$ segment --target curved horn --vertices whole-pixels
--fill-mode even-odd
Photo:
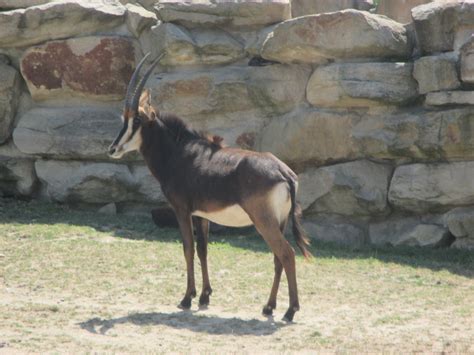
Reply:
[[[138,78],[139,73],[143,65],[147,58],[150,54],[150,52],[148,52],[141,60],[135,69],[132,75],[127,88],[125,99],[125,110],[127,110],[130,108],[132,91],[133,92],[134,91]]]
[[[161,59],[165,54],[166,53],[162,53],[158,58],[156,58],[149,68],[147,70],[142,78],[136,88],[133,96],[131,105],[131,109],[133,112],[137,112],[138,110],[139,99],[146,82],[148,78],[151,74],[153,70]]]

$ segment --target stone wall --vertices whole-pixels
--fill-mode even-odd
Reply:
[[[147,82],[159,110],[176,113],[197,127],[223,136],[228,145],[273,152],[300,174],[300,200],[304,209],[306,227],[313,238],[351,245],[378,244],[474,248],[474,5],[473,1],[433,2],[412,9],[413,22],[405,25],[367,11],[369,1],[330,1],[339,11],[292,18],[310,12],[328,11],[305,10],[303,1],[294,0],[292,9],[288,0],[230,2],[213,0],[188,3],[177,0],[151,1],[80,0],[36,1],[37,5],[23,8],[28,2],[0,1],[0,31],[0,190],[3,195],[48,200],[125,213],[150,210],[151,206],[166,206],[159,187],[137,154],[119,162],[109,160],[105,151],[121,126],[119,116],[126,84],[138,60],[149,50],[153,57],[167,50],[154,76]],[[314,1],[315,8],[324,9],[325,1]]]

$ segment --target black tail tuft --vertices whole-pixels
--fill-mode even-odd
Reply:
[[[290,177],[288,181],[290,187],[291,205],[291,209],[290,213],[292,221],[292,231],[297,245],[306,259],[308,259],[312,257],[311,253],[307,250],[306,246],[309,246],[310,244],[308,237],[301,224],[301,219],[302,213],[301,208],[296,201],[296,183],[294,179]]]

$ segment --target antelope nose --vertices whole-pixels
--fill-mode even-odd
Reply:
[[[112,146],[111,148],[110,146],[108,153],[109,155],[113,155],[116,151],[116,147]]]

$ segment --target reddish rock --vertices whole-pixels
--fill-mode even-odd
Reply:
[[[21,61],[21,71],[34,100],[42,100],[69,97],[89,97],[101,100],[118,100],[123,98],[130,77],[135,65],[135,50],[132,40],[118,37],[84,37],[60,41],[54,41],[27,50]]]

